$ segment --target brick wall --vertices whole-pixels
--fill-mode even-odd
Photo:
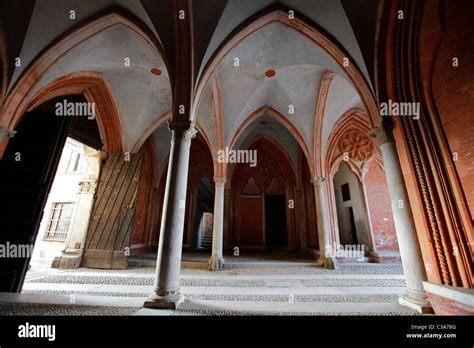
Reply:
[[[433,91],[435,99],[451,152],[457,152],[458,158],[455,164],[463,189],[471,215],[474,219],[474,138],[473,134],[474,124],[474,39],[474,26],[472,22],[474,15],[474,7],[471,0],[458,0],[445,2],[446,33],[441,45],[438,57],[436,61],[433,78]],[[459,67],[453,67],[453,57],[458,57]]]
[[[398,241],[397,241],[390,200],[385,174],[376,162],[372,162],[365,177],[366,188],[369,205],[371,220],[373,229],[376,248],[378,251],[389,250],[393,251],[398,250]]]

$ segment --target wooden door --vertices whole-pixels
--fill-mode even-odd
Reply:
[[[124,160],[124,154],[117,153],[111,154],[104,166],[99,182],[97,196],[87,234],[85,251],[82,262],[82,267],[103,268],[125,268],[127,264],[125,249],[129,244],[131,230],[134,219],[136,199],[142,166],[142,154],[130,154],[130,161]]]
[[[264,207],[264,201],[263,196],[241,196],[240,234],[241,233],[240,237],[241,245],[253,245],[251,246],[265,245],[265,230]]]

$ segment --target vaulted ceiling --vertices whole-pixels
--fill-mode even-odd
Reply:
[[[321,150],[338,119],[350,108],[364,108],[360,93],[339,62],[323,47],[317,45],[308,37],[280,22],[274,21],[241,38],[216,62],[218,53],[233,37],[253,23],[260,13],[277,9],[283,11],[294,10],[296,15],[313,25],[336,45],[356,65],[369,89],[373,89],[373,56],[378,0],[367,0],[362,7],[349,0],[192,0],[191,12],[192,24],[195,89],[201,84],[202,92],[195,95],[197,108],[194,117],[211,146],[216,151],[215,89],[211,86],[212,80],[218,86],[223,122],[223,144],[227,146],[233,141],[236,133],[250,115],[261,107],[268,107],[278,111],[301,136],[307,148],[313,148],[315,121],[322,82],[328,73],[332,74],[324,100]],[[89,71],[101,74],[111,90],[117,105],[122,124],[126,149],[130,150],[161,125],[171,110],[173,81],[176,74],[176,34],[174,30],[177,10],[174,0],[96,0],[92,1],[66,0],[21,0],[13,3],[0,0],[0,31],[4,32],[6,51],[6,84],[10,93],[39,58],[58,45],[64,46],[64,52],[48,64],[27,96],[31,99],[52,81],[67,75]],[[153,134],[155,139],[164,137],[163,126]],[[259,130],[251,129],[242,133],[243,138]],[[273,130],[279,129],[275,122],[267,120]],[[21,58],[21,66],[15,66],[15,57]],[[124,58],[130,58],[130,67],[124,65]],[[157,151],[169,151],[162,143]],[[151,73],[152,68],[160,70],[158,75]],[[274,76],[268,77],[265,72],[274,71]],[[117,13],[116,18],[106,17],[111,13]],[[289,142],[281,135],[281,142]],[[73,20],[70,11],[75,11]],[[241,139],[236,144],[246,143]]]

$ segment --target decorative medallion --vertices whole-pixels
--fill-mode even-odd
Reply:
[[[261,174],[268,175],[273,173],[278,172],[278,161],[273,158],[268,152],[259,150],[258,153],[258,162],[257,171]]]
[[[364,161],[371,157],[373,153],[373,144],[368,136],[359,131],[355,129],[352,129],[345,132],[342,136],[339,142],[339,146],[341,151],[348,154],[349,158],[356,161]]]

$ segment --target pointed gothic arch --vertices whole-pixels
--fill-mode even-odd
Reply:
[[[204,93],[205,89],[219,64],[226,55],[244,39],[253,33],[273,22],[278,22],[293,30],[309,39],[316,45],[324,49],[347,74],[356,88],[370,117],[370,121],[372,125],[380,123],[380,116],[377,105],[372,91],[360,70],[355,62],[351,61],[350,56],[334,39],[329,37],[318,25],[300,14],[295,15],[295,18],[290,19],[288,15],[288,9],[280,7],[280,8],[269,7],[261,11],[247,20],[234,30],[215,52],[204,68],[200,78],[195,89],[195,96],[191,114],[192,120],[195,120],[200,100]],[[343,65],[344,59],[349,59],[348,66]]]

